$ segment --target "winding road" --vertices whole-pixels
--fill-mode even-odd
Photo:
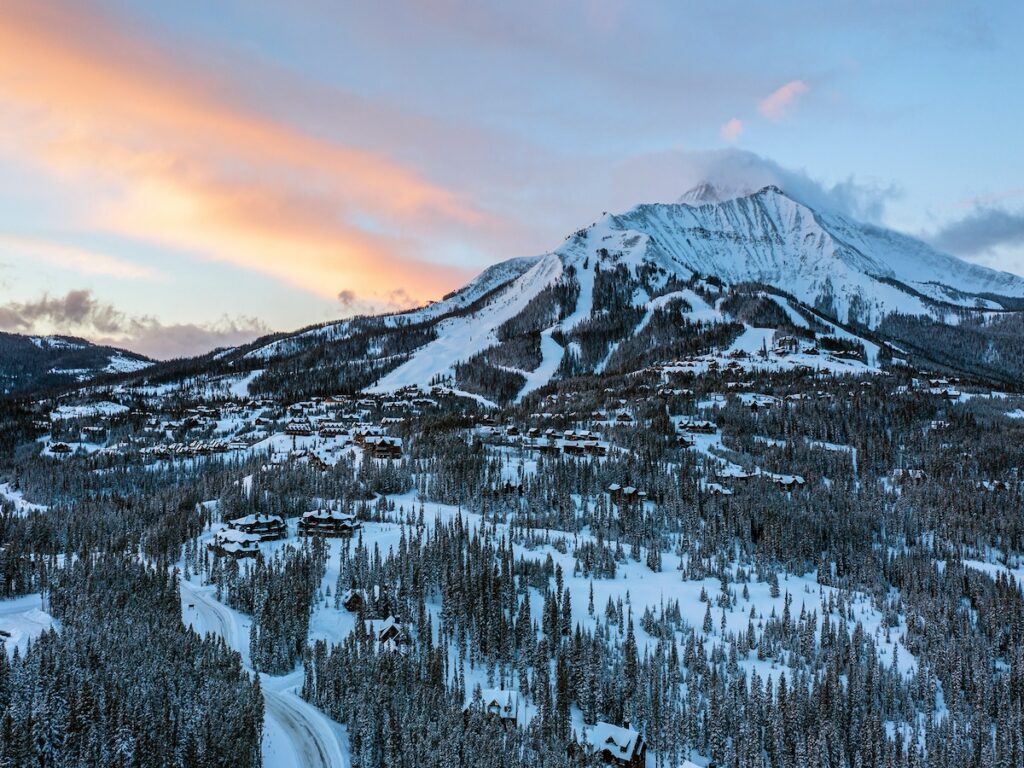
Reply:
[[[305,768],[346,768],[347,763],[332,722],[320,711],[300,698],[295,692],[302,680],[301,669],[286,676],[260,675],[265,705],[264,768],[300,767]],[[211,632],[222,636],[228,645],[242,655],[243,665],[251,672],[247,628],[243,631],[239,614],[216,600],[207,590],[183,579],[179,582],[182,601],[183,621],[201,634]],[[281,734],[288,743],[282,745],[276,739]]]

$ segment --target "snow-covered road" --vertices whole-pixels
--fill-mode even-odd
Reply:
[[[302,681],[302,669],[285,676],[260,675],[265,705],[265,717],[263,746],[264,768],[344,768],[347,764],[333,723],[320,711],[300,698],[295,692]],[[212,632],[223,637],[228,645],[241,654],[244,666],[251,671],[250,665],[247,618],[216,600],[210,589],[180,579],[183,621],[201,634]]]

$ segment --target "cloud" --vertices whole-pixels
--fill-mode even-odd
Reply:
[[[768,119],[776,121],[782,120],[787,114],[798,98],[809,90],[809,87],[803,80],[793,80],[780,87],[759,102],[758,107],[759,112]]]
[[[723,139],[730,142],[735,141],[742,133],[744,129],[744,124],[739,118],[732,118],[720,127],[720,134]]]
[[[0,129],[9,148],[90,194],[91,203],[81,222],[98,229],[178,248],[193,255],[264,273],[319,296],[334,297],[340,283],[362,291],[414,276],[418,299],[432,298],[458,284],[467,273],[427,261],[425,240],[435,231],[482,232],[499,225],[457,193],[376,152],[311,133],[237,101],[232,88],[204,68],[162,50],[156,42],[89,3],[66,5],[10,0],[0,18]]]
[[[787,168],[774,161],[749,151],[732,148],[708,151],[676,151],[639,156],[620,166],[616,174],[616,190],[631,200],[675,201],[684,192],[706,181],[720,189],[740,193],[752,192],[769,185],[776,185],[795,199],[815,209],[839,214],[867,222],[879,222],[884,214],[886,203],[898,195],[898,190],[892,186],[863,181],[853,177],[831,184],[813,178],[806,171]]]
[[[423,305],[422,301],[411,295],[405,288],[397,288],[363,294],[358,294],[349,288],[338,292],[337,299],[344,313],[351,315],[389,313],[409,310]]]
[[[111,304],[97,299],[88,289],[75,289],[62,296],[43,295],[37,299],[23,302],[9,302],[0,306],[0,330],[31,334],[61,333],[85,337],[97,343],[123,347],[157,359],[166,359],[200,354],[221,346],[233,346],[251,341],[269,330],[261,321],[253,318],[223,318],[214,324],[165,324],[150,315],[136,316],[128,315]]]
[[[976,256],[986,254],[1001,246],[1015,246],[1024,245],[1024,213],[1010,212],[999,208],[979,207],[964,218],[946,225],[928,238],[932,244],[941,249],[960,256]]]
[[[355,305],[358,299],[358,298],[354,291],[346,289],[339,292],[337,296],[338,301],[344,311],[351,310]]]
[[[152,318],[141,318],[134,326],[129,336],[99,337],[91,339],[98,343],[123,347],[155,359],[162,360],[193,356],[219,348],[240,346],[270,332],[266,325],[258,319],[249,317],[225,318],[213,324],[201,324],[189,323],[165,325]]]
[[[385,297],[385,304],[390,311],[403,311],[415,308],[418,304],[415,298],[410,295],[404,288],[398,288],[388,292]]]
[[[0,329],[19,332],[33,332],[37,327],[48,325],[59,328],[74,327],[86,328],[105,334],[114,333],[122,330],[126,321],[125,316],[111,305],[98,302],[89,290],[72,290],[62,297],[54,297],[44,294],[38,299],[26,302],[10,302],[0,306]]]
[[[31,237],[0,235],[0,251],[9,252],[16,258],[23,261],[40,260],[62,268],[74,270],[81,273],[130,279],[155,280],[162,276],[158,270],[103,253]]]

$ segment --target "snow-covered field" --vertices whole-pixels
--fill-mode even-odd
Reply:
[[[22,652],[26,651],[27,644],[55,625],[53,617],[43,609],[41,595],[37,593],[0,601],[0,631],[5,649],[10,653],[16,647]]]
[[[0,496],[13,504],[16,513],[22,515],[36,511],[42,512],[48,510],[47,506],[28,501],[24,497],[23,493],[19,490],[13,489],[10,482],[0,484]]]

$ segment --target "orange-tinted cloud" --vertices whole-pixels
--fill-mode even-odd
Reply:
[[[758,108],[762,115],[772,120],[780,120],[785,117],[790,108],[800,96],[809,90],[809,86],[802,80],[793,80],[783,85],[759,102]]]
[[[465,276],[461,271],[425,263],[420,257],[417,238],[438,225],[472,230],[492,225],[485,216],[454,193],[377,154],[318,137],[232,101],[230,88],[219,88],[209,73],[182,66],[96,7],[7,0],[0,21],[0,129],[6,144],[92,194],[84,221],[106,230],[176,246],[203,258],[224,261],[267,274],[319,295],[334,297],[341,286],[361,292],[402,287],[421,300],[449,290]]]

